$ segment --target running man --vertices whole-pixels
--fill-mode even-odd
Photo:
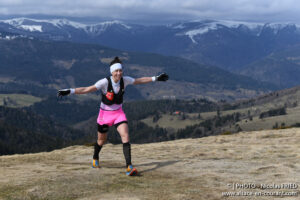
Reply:
[[[131,84],[135,85],[148,83],[156,81],[167,81],[169,77],[166,73],[163,73],[158,76],[137,78],[135,79],[131,77],[127,76],[123,76],[122,64],[121,60],[117,56],[110,64],[110,69],[111,75],[96,82],[95,84],[88,87],[81,87],[77,88],[63,89],[58,91],[58,96],[60,97],[65,96],[71,94],[84,94],[101,90],[102,94],[102,97],[99,114],[97,119],[98,133],[98,138],[95,144],[94,148],[94,152],[92,166],[94,168],[99,168],[99,154],[103,145],[104,145],[107,139],[107,134],[109,127],[114,125],[120,135],[123,145],[123,151],[126,163],[126,175],[132,176],[137,174],[137,170],[132,166],[131,159],[131,149],[127,119],[122,107],[124,91],[126,87]]]

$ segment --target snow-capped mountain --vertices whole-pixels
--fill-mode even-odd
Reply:
[[[169,28],[172,33],[175,29],[175,36],[188,36],[194,44],[198,42],[193,38],[196,36],[207,34],[211,32],[217,31],[224,28],[232,29],[236,29],[243,30],[256,35],[256,36],[260,36],[262,30],[268,28],[272,29],[273,33],[276,34],[281,30],[289,26],[293,27],[294,25],[298,30],[300,26],[298,25],[287,23],[286,24],[270,23],[265,24],[261,23],[242,22],[238,21],[214,20],[202,20],[200,21],[196,21],[166,25],[166,28]],[[118,28],[128,30],[132,30],[132,32],[137,32],[133,29],[138,28],[138,29],[142,26],[133,25],[129,25],[117,20],[104,22],[95,24],[86,24],[72,21],[65,19],[57,19],[43,20],[39,19],[19,18],[13,18],[15,19],[4,20],[0,20],[0,23],[11,25],[10,29],[22,31],[37,32],[45,32],[49,31],[50,27],[55,28],[62,30],[67,28],[71,28],[76,29],[79,31],[84,31],[88,34],[95,36],[110,30],[109,29],[113,26],[118,26]],[[144,26],[145,29],[150,27]],[[161,25],[156,28],[161,28]]]
[[[112,21],[93,24],[86,24],[72,21],[65,19],[57,19],[41,20],[25,18],[16,18],[14,19],[0,20],[0,32],[2,31],[45,39],[97,44],[99,44],[123,50],[136,51],[153,52],[168,55],[180,56],[186,58],[202,63],[206,63],[218,66],[233,71],[254,61],[265,56],[274,51],[296,43],[300,43],[300,26],[295,24],[285,23],[258,23],[218,20],[204,20],[170,24],[165,26],[148,26],[129,24],[118,21]]]
[[[234,30],[243,31],[246,33],[255,35],[255,36],[259,37],[264,30],[267,29],[271,29],[275,35],[279,33],[281,31],[287,28],[295,28],[299,33],[300,27],[300,25],[289,23],[257,23],[245,22],[235,21],[217,20],[219,21],[213,20],[205,20],[203,21],[197,21],[185,23],[180,23],[169,25],[168,27],[175,29],[176,29],[180,32],[176,34],[179,35],[185,35],[189,37],[194,43],[198,43],[193,39],[194,36],[208,34],[206,33],[217,31],[225,28]]]
[[[177,29],[178,31],[177,36],[184,36],[184,35],[189,37],[193,43],[197,43],[197,41],[193,38],[200,35],[208,34],[209,32],[213,32],[224,28],[235,29],[244,29],[244,31],[247,31],[256,35],[259,36],[260,32],[265,24],[259,23],[238,22],[236,21],[221,21],[207,20],[205,21],[197,21],[186,23],[182,23],[169,25],[170,28]]]
[[[125,28],[130,29],[131,27],[122,23],[119,21],[114,21],[106,22],[90,25],[72,21],[65,19],[60,19],[42,20],[23,18],[13,18],[15,19],[4,20],[0,20],[0,22],[11,25],[15,28],[20,30],[24,30],[32,32],[46,32],[49,27],[55,27],[59,29],[63,29],[67,27],[71,27],[79,30],[83,30],[88,33],[102,32],[106,30],[109,27],[116,24],[124,27]]]

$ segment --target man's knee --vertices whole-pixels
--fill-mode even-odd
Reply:
[[[109,126],[107,124],[101,125],[97,124],[98,126],[98,132],[103,133],[107,133],[109,129]]]
[[[105,144],[106,142],[106,138],[100,138],[102,139],[98,138],[97,142],[99,146],[100,145],[101,146]]]

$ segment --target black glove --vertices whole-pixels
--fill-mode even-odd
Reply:
[[[70,89],[61,89],[63,90],[59,90],[57,93],[57,96],[60,97],[68,95],[72,92],[71,91]]]
[[[156,76],[156,80],[159,81],[166,81],[170,78],[169,77],[166,73],[163,73],[158,76]]]

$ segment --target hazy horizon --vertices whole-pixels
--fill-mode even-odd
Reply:
[[[167,0],[159,1],[151,0],[146,2],[138,0],[106,1],[108,0],[98,1],[83,0],[70,1],[62,0],[58,1],[54,0],[45,0],[42,4],[36,0],[21,1],[19,0],[0,0],[0,16],[31,16],[35,15],[54,16],[63,16],[66,18],[84,18],[89,21],[96,19],[105,21],[110,20],[117,20],[134,23],[157,24],[166,24],[181,21],[186,21],[206,19],[226,20],[267,23],[270,22],[276,22],[281,23],[285,22],[296,23],[300,22],[300,4],[294,0],[287,1],[273,0],[266,0],[262,1],[254,0],[230,0],[226,1],[210,0],[201,0],[173,1]]]

